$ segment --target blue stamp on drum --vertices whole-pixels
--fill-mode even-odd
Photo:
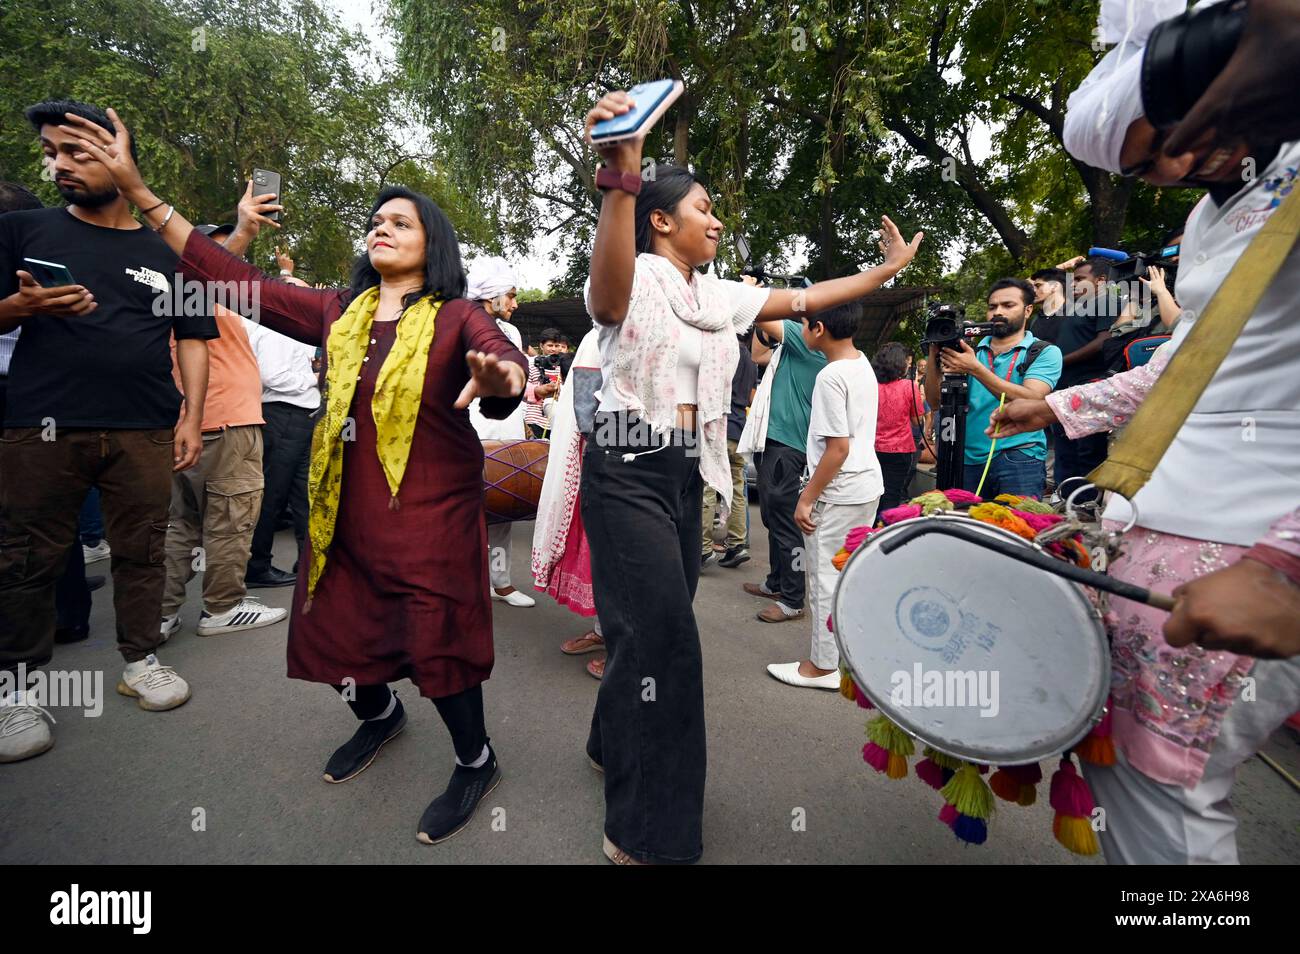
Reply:
[[[895,616],[898,629],[907,639],[923,649],[938,654],[947,664],[956,663],[973,646],[989,651],[993,650],[1001,630],[975,614],[961,610],[955,599],[943,591],[931,586],[916,586],[905,591],[896,603]]]

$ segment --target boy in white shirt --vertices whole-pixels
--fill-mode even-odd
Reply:
[[[803,318],[803,340],[809,349],[823,353],[829,362],[816,376],[806,450],[805,486],[795,509],[795,522],[804,534],[812,635],[810,658],[798,662],[768,665],[771,676],[793,686],[838,690],[839,653],[834,637],[827,625],[838,574],[831,561],[851,528],[873,524],[883,487],[882,473],[874,450],[879,387],[870,362],[852,342],[862,316],[861,303],[853,302]]]

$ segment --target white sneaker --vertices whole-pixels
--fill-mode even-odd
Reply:
[[[838,670],[819,677],[809,677],[802,675],[799,671],[800,663],[794,662],[785,664],[769,664],[766,669],[771,676],[784,683],[794,686],[838,691],[840,686],[840,676]]]
[[[525,608],[535,606],[536,600],[516,589],[512,590],[509,594],[501,595],[493,588],[491,592],[492,599],[502,601],[512,606]]]
[[[0,763],[15,762],[41,754],[53,747],[54,741],[50,728],[55,721],[52,715],[40,706],[27,702],[21,692],[0,697]]]
[[[225,613],[214,615],[204,610],[198,623],[197,633],[200,637],[259,628],[275,624],[285,619],[288,613],[286,609],[268,607],[258,599],[246,597]]]
[[[102,539],[94,547],[83,545],[83,558],[86,565],[101,561],[111,556],[111,549],[107,541]]]
[[[181,626],[180,619],[179,611],[170,615],[164,616],[161,623],[160,630],[162,641],[165,642],[174,634],[179,631]]]
[[[179,706],[188,700],[191,694],[189,686],[171,667],[160,664],[155,655],[151,654],[143,660],[127,663],[121,680],[116,687],[120,694],[136,698],[140,708],[151,711],[165,711]]]

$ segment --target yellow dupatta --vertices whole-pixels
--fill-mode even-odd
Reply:
[[[327,340],[326,407],[314,430],[309,467],[309,511],[308,534],[312,547],[304,612],[309,612],[315,589],[322,575],[336,524],[341,488],[344,442],[351,439],[354,426],[348,415],[369,343],[370,332],[379,298],[379,287],[371,287],[356,297],[331,328]],[[436,315],[442,303],[426,296],[404,311],[396,327],[396,339],[379,372],[371,408],[377,431],[376,449],[391,492],[390,509],[398,508],[398,492],[409,456],[422,397],[429,352],[434,339]]]

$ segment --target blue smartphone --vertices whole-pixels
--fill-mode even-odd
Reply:
[[[69,269],[64,265],[31,258],[23,258],[24,263],[32,276],[42,287],[50,288],[68,286],[76,284]]]
[[[680,80],[665,79],[636,85],[627,92],[634,102],[633,108],[626,113],[594,124],[590,134],[593,143],[610,142],[630,138],[643,134],[659,120],[667,109],[683,93],[684,85]]]

